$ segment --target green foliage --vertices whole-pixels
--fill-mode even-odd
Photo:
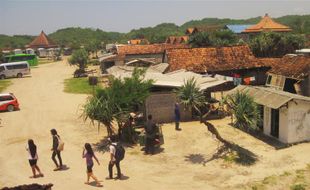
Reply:
[[[176,92],[177,97],[181,102],[187,109],[192,108],[193,108],[200,113],[200,107],[204,105],[205,101],[203,93],[200,90],[194,78],[192,78],[186,81],[185,81],[183,86],[179,88]]]
[[[0,62],[1,64],[4,60],[4,53],[3,55],[2,51],[0,51]]]
[[[190,36],[189,42],[188,42],[191,46],[192,47],[196,48],[197,47],[202,47],[213,46],[213,42],[211,38],[209,33],[205,32],[200,32]]]
[[[234,126],[241,129],[246,130],[257,130],[258,128],[258,123],[262,121],[261,120],[257,104],[256,104],[251,96],[246,93],[245,93],[238,91],[236,93],[227,96],[225,102],[230,107],[232,112],[236,119],[234,122]]]
[[[99,29],[84,28],[76,27],[71,27],[69,28],[61,29],[49,35],[50,38],[63,47],[70,47],[74,49],[77,49],[81,46],[90,46],[89,44],[99,43],[101,44],[114,43],[118,41],[118,40],[122,38],[123,34],[115,32],[106,32]]]
[[[253,38],[250,42],[250,46],[254,54],[258,57],[280,57],[286,54],[291,53],[295,53],[295,50],[303,48],[305,43],[305,38],[303,35],[295,34],[291,34],[289,33],[285,34],[269,32],[270,33],[263,33]]]
[[[127,35],[126,33],[126,39],[144,38],[148,39],[151,43],[161,43],[165,42],[166,38],[169,36],[179,36],[184,35],[184,31],[180,30],[178,26],[172,23],[162,23],[164,24],[160,24],[154,27],[149,27],[131,30]]]
[[[154,27],[148,27],[132,30],[127,34],[115,32],[106,32],[99,29],[85,28],[73,27],[61,29],[49,35],[50,38],[62,47],[70,47],[73,49],[77,49],[81,46],[87,46],[97,40],[101,44],[116,43],[114,42],[123,43],[127,43],[128,40],[136,38],[146,38],[152,43],[161,43],[165,41],[168,36],[177,36],[184,35],[185,30],[190,27],[206,25],[218,25],[223,26],[229,24],[257,24],[261,19],[261,17],[254,17],[256,18],[244,19],[230,19],[206,18],[199,20],[194,20],[187,22],[180,26],[178,26],[172,23],[166,23],[160,24]],[[305,34],[310,34],[310,15],[290,15],[273,19],[292,28],[294,33]],[[21,35],[10,36],[4,35],[0,35],[0,48],[22,48],[33,40],[35,36]],[[224,39],[224,44],[228,43]]]
[[[19,48],[23,48],[28,44],[34,39],[34,36],[24,35],[16,35],[12,36],[2,35],[0,33],[0,48],[9,48],[14,49]]]
[[[88,78],[69,78],[71,79],[66,79],[64,83],[64,91],[68,93],[81,94],[89,94],[93,93],[93,86],[89,85],[88,80]],[[100,87],[96,86],[95,85],[95,90],[100,89]]]
[[[149,95],[149,91],[152,85],[152,80],[144,80],[144,76],[145,72],[144,70],[135,69],[131,77],[129,78],[124,78],[124,80],[117,78],[110,78],[109,81],[110,84],[109,87],[97,91],[96,95],[88,100],[84,107],[84,114],[86,119],[89,118],[93,121],[96,120],[100,123],[103,123],[107,128],[109,137],[112,133],[112,121],[116,120],[120,126],[125,120],[130,112],[138,111],[136,109],[143,104],[145,100]]]
[[[291,188],[289,189],[294,190],[305,190],[306,189],[306,185],[304,184],[295,184],[289,187]]]
[[[200,32],[190,36],[189,43],[192,47],[199,47],[218,46],[226,46],[233,45],[237,44],[238,40],[237,36],[231,31],[229,30],[219,30],[221,31],[209,32]]]
[[[85,49],[82,48],[82,49],[75,50],[71,56],[69,60],[69,63],[72,65],[78,65],[79,69],[82,71],[84,71],[88,62],[88,54]]]

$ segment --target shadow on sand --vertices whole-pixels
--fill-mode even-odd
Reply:
[[[93,145],[95,150],[99,152],[106,153],[104,152],[109,152],[109,147],[110,143],[108,139],[108,137],[104,137],[103,139],[98,142],[94,144]],[[133,144],[121,142],[122,146],[125,148],[132,148],[136,145]]]
[[[223,159],[227,158],[231,154],[235,153],[233,158],[232,159],[235,163],[241,165],[245,166],[249,166],[255,164],[258,159],[256,155],[252,152],[236,144],[230,144],[229,146],[225,146],[223,145],[217,148],[216,152],[213,154],[211,158],[206,159],[204,155],[200,154],[190,154],[186,156],[185,157],[185,161],[190,162],[193,164],[201,164],[205,166],[208,162],[221,158]]]

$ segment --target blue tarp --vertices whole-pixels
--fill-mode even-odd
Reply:
[[[254,26],[252,25],[226,25],[226,28],[230,30],[234,33],[238,34],[245,30],[247,28],[251,26]]]

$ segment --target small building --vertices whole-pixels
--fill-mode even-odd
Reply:
[[[14,49],[13,51],[15,55],[22,54],[23,54],[23,50],[19,49]]]
[[[279,90],[273,89],[268,87],[248,86],[240,85],[228,93],[234,93],[238,91],[247,93],[254,98],[254,101],[260,106],[261,110],[261,117],[263,121],[263,133],[269,136],[273,137],[277,139],[281,142],[291,144],[310,140],[310,98],[303,96],[290,93]]]
[[[189,36],[170,36],[166,39],[165,43],[170,44],[184,44],[188,42],[189,38]]]
[[[296,54],[301,54],[306,56],[310,56],[310,48],[308,49],[304,49],[296,50]]]
[[[268,76],[266,82],[266,86],[279,90],[310,97],[310,57],[303,55],[289,54],[281,58],[265,58],[259,59],[267,65],[270,65],[271,69],[267,72]]]
[[[169,63],[169,71],[171,72],[177,70],[183,69],[197,73],[204,74],[217,75],[221,75],[224,80],[225,77],[229,80],[233,81],[235,85],[242,84],[260,85],[264,85],[266,81],[266,72],[271,68],[265,65],[253,55],[249,47],[245,45],[240,46],[222,47],[192,48],[182,49],[172,49],[166,50],[164,62]]]
[[[39,48],[49,49],[50,48],[56,48],[59,46],[51,40],[44,32],[43,30],[42,30],[39,36],[38,36],[27,46],[30,48],[32,48],[36,50]]]
[[[274,21],[268,14],[264,14],[266,15],[261,19],[261,21],[255,25],[251,26],[247,28],[243,31],[241,32],[244,33],[253,34],[257,33],[266,32],[289,32],[293,30],[291,28],[287,26]]]
[[[156,63],[161,63],[163,62],[165,50],[169,49],[180,48],[185,48],[190,47],[186,44],[160,44],[138,45],[124,45],[120,44],[115,46],[115,51],[110,53],[105,54],[100,57],[99,58],[99,62],[100,60],[102,70],[106,69],[114,65],[119,66],[125,65],[128,61],[129,62],[136,60],[140,60],[149,61]]]
[[[160,63],[151,66],[147,68],[144,80],[154,80],[153,85],[150,96],[146,99],[145,104],[145,109],[144,111],[146,115],[151,114],[153,115],[155,121],[161,123],[171,122],[174,121],[174,105],[177,100],[174,91],[184,85],[184,82],[189,79],[193,78],[196,80],[197,84],[202,91],[207,95],[214,91],[227,90],[225,89],[227,81],[210,77],[205,76],[183,70],[181,70],[169,73],[164,73],[168,67],[168,63]],[[107,73],[115,77],[123,79],[127,77],[131,77],[133,70],[137,67],[131,66],[114,66],[108,69],[107,68]],[[185,110],[184,107],[181,107],[181,117],[182,121],[187,121],[192,118],[192,114],[190,110]]]
[[[151,43],[146,39],[142,38],[144,39],[132,39],[128,41],[128,44],[133,45],[146,45]]]

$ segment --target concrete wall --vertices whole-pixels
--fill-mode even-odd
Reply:
[[[152,114],[154,121],[160,123],[165,123],[174,122],[174,107],[176,99],[175,94],[171,93],[153,93],[146,99],[145,106],[146,115]],[[182,105],[180,105],[181,117],[181,121],[187,121],[191,119],[191,113],[190,111],[186,111]]]
[[[299,142],[307,140],[310,140],[310,102],[298,100],[294,100],[296,101],[290,101],[288,105],[289,106],[288,113],[288,120],[287,120],[289,132],[288,130],[288,143],[292,143]]]
[[[279,109],[279,136],[278,140],[284,143],[295,143],[310,140],[310,102],[298,100],[288,102],[288,107],[284,106]],[[264,126],[263,130],[264,134],[270,136],[271,128],[271,108],[264,106]]]
[[[288,140],[289,131],[288,124],[288,111],[287,107],[284,106],[284,107],[279,108],[279,140],[284,143],[289,143]]]
[[[310,97],[310,71],[308,71],[308,77],[301,82],[301,87],[302,95]]]
[[[286,107],[281,107],[283,108],[279,108],[279,138],[278,136],[279,141],[284,142],[282,143],[287,143],[288,135],[288,130],[287,119],[288,111]],[[271,110],[273,109],[266,106],[264,106],[264,122],[263,133],[267,135],[273,137],[271,134]],[[276,138],[275,136],[274,138]]]

